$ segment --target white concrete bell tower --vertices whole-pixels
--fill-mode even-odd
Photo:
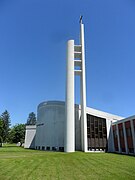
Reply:
[[[64,151],[67,152],[74,152],[75,150],[75,119],[74,108],[75,104],[74,99],[75,99],[74,92],[74,83],[75,75],[80,75],[81,93],[81,139],[82,151],[86,152],[87,150],[87,132],[86,105],[86,87],[85,68],[85,54],[84,35],[84,25],[82,22],[82,15],[80,18],[80,43],[79,45],[75,45],[74,42],[74,40],[69,40],[67,44],[67,56],[66,83],[66,90],[65,113],[66,117],[65,126],[64,145]],[[74,69],[77,67],[79,67],[79,69]]]

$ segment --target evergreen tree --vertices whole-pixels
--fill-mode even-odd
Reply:
[[[6,142],[7,141],[10,128],[9,128],[11,124],[10,123],[10,115],[8,111],[6,110],[2,113],[1,118],[2,122],[3,120],[3,128],[4,130],[2,140],[3,138],[3,142]]]
[[[2,120],[0,118],[0,147],[2,147],[3,137],[2,139],[4,132],[4,125]]]
[[[9,139],[10,143],[16,143],[20,142],[22,146],[22,143],[24,143],[25,135],[25,124],[18,124],[14,126],[11,128],[11,130],[9,134]]]
[[[31,112],[28,117],[27,122],[26,124],[29,125],[35,125],[36,123],[36,116],[34,112]]]

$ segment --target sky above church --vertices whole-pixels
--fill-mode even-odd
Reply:
[[[87,106],[125,117],[130,116],[135,114],[135,85],[134,81],[135,75],[135,0],[90,0],[30,0],[0,0],[0,114],[6,109],[10,112],[12,125],[19,123],[25,123],[30,112],[37,112],[37,107],[39,103],[49,100],[65,100],[66,58],[66,44],[69,39],[74,39],[77,45],[79,42],[79,16],[83,14],[83,21],[85,25],[86,66],[87,98]],[[75,99],[76,103],[80,103],[79,88],[79,79],[77,76],[76,81],[76,95]]]

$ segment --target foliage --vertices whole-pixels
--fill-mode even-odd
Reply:
[[[0,121],[0,137],[3,137],[4,131],[4,124],[1,118]]]
[[[2,139],[4,132],[4,124],[1,118],[0,121],[0,148],[2,146],[3,138]]]
[[[3,131],[1,132],[0,133],[2,133],[1,136],[3,140],[3,142],[6,142],[8,140],[9,132],[10,128],[9,128],[11,124],[9,123],[11,123],[10,120],[10,115],[8,111],[6,110],[2,113],[1,117],[0,117],[2,122],[0,122],[1,123],[0,126],[1,130],[0,131]]]
[[[36,116],[34,112],[31,112],[28,117],[27,122],[26,124],[29,125],[35,125],[36,123]]]
[[[16,143],[20,142],[22,144],[24,142],[25,136],[25,124],[18,124],[12,127],[9,136],[10,134],[9,141],[12,143]]]
[[[0,147],[2,147],[2,137],[0,135]]]

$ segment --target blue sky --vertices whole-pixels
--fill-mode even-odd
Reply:
[[[134,81],[135,73],[135,0],[90,0],[45,0],[0,0],[0,87],[0,114],[6,109],[10,112],[12,125],[18,123],[25,123],[29,113],[33,111],[36,113],[38,104],[43,101],[50,100],[65,100],[65,85],[66,43],[68,39],[75,39],[76,44],[78,44],[79,30],[79,17],[81,13],[84,17],[85,31],[86,57],[87,95],[87,106],[126,117],[135,114],[135,85]],[[76,102],[79,103],[79,81],[77,77],[76,84]]]

